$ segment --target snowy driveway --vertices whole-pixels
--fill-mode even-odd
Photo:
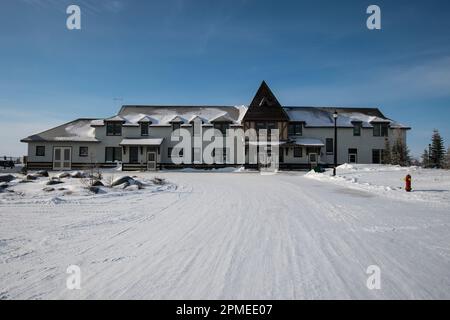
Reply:
[[[157,174],[178,185],[177,189],[162,193],[141,193],[120,196],[42,204],[0,203],[0,299],[91,298],[257,299],[412,298],[450,298],[450,206],[421,202],[396,201],[373,193],[351,189],[303,177],[303,173],[284,173],[266,177],[255,173],[191,173],[168,172]],[[81,269],[81,290],[69,291],[66,287],[66,267],[77,264]],[[381,290],[369,290],[366,286],[367,277],[366,270],[371,264],[381,267]]]

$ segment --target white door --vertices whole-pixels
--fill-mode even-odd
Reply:
[[[311,165],[316,166],[318,163],[318,154],[314,153],[310,153],[309,156],[309,161]]]
[[[69,147],[55,147],[54,149],[53,162],[53,170],[70,170],[71,168],[71,148]]]
[[[157,158],[156,157],[156,152],[148,152],[147,155],[147,169],[153,171],[157,170],[156,169]]]

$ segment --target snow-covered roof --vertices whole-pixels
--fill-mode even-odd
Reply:
[[[152,118],[152,125],[167,125],[173,122],[180,121],[178,122],[188,123],[197,118],[201,119],[205,125],[214,121],[229,121],[235,124],[239,124],[247,109],[245,106],[123,106],[117,115],[124,119],[126,123],[136,123],[145,116]]]
[[[171,122],[178,121],[184,126],[188,126],[193,120],[201,119],[204,126],[211,126],[214,121],[229,121],[231,126],[239,126],[248,108],[244,106],[123,106],[117,115],[104,119],[78,119],[55,128],[28,137],[22,140],[23,142],[46,141],[99,142],[95,137],[95,127],[104,126],[106,121],[120,121],[125,126],[139,126],[139,122],[148,121],[153,126],[170,126]],[[291,121],[303,122],[305,127],[334,127],[333,112],[338,111],[337,126],[342,127],[353,127],[355,123],[361,123],[361,127],[370,128],[375,123],[388,123],[393,128],[409,129],[409,127],[385,117],[378,108],[353,108],[331,107],[282,107]]]
[[[163,138],[137,138],[133,139],[123,139],[120,143],[120,145],[124,146],[128,146],[132,145],[133,146],[137,145],[142,146],[159,146],[162,144],[163,140]]]
[[[388,123],[395,126],[397,128],[404,128],[409,128],[384,116],[378,108],[354,108],[332,107],[283,107],[290,119],[290,121],[295,121],[304,122],[306,127],[330,127],[334,126],[334,121],[333,114],[336,110],[338,114],[337,122],[337,126],[342,127],[353,127],[355,122],[361,123],[362,127],[372,127],[374,123],[381,122]]]
[[[300,137],[302,138],[297,138],[293,139],[294,143],[301,146],[324,146],[324,144],[322,141],[322,140],[314,138],[306,138]]]
[[[21,140],[23,142],[55,141],[66,142],[99,142],[95,137],[95,129],[91,126],[93,119],[78,119],[59,126],[37,134],[35,134]]]

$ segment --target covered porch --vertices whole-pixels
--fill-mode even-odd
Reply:
[[[121,141],[120,145],[122,148],[122,171],[134,171],[138,170],[143,171],[154,171],[158,169],[161,161],[161,152],[160,148],[164,138],[126,138]]]
[[[306,138],[301,137],[290,139],[281,145],[280,146],[280,167],[300,165],[305,168],[310,168],[315,166],[321,162],[321,157],[322,149],[325,145],[320,139],[314,138]]]

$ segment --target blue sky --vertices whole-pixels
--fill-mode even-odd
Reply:
[[[121,104],[198,104],[238,105],[249,103],[261,81],[265,79],[283,105],[341,106],[377,106],[389,117],[411,126],[409,145],[414,155],[419,155],[428,143],[434,127],[440,130],[448,146],[450,137],[450,1],[298,1],[230,0],[226,1],[180,0],[150,1],[144,0],[1,0],[0,10],[0,155],[24,155],[26,147],[18,139],[79,117],[104,117],[116,113]],[[69,4],[80,5],[82,13],[82,31],[69,31],[66,27],[66,9]],[[366,28],[366,8],[372,4],[380,5],[382,13],[382,31],[371,31]]]

